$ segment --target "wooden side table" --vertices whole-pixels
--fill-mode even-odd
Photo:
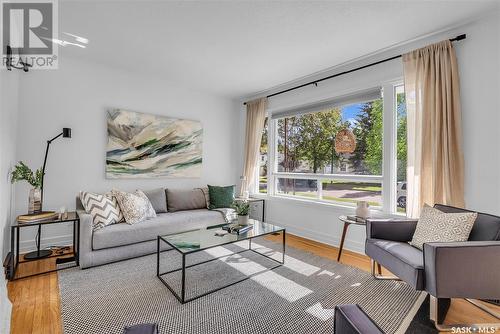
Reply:
[[[339,220],[344,223],[343,230],[341,238],[337,260],[337,262],[340,262],[341,255],[343,248],[346,235],[348,228],[351,224],[358,225],[366,226],[366,222],[363,222],[350,219],[346,216],[341,216],[340,215]]]

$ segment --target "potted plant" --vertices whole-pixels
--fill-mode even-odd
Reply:
[[[250,206],[248,202],[246,201],[234,201],[232,207],[238,216],[238,223],[241,225],[247,225],[248,223]]]
[[[42,181],[42,169],[40,168],[33,172],[24,162],[20,161],[14,168],[14,169],[11,173],[11,182],[14,183],[20,181],[25,181],[29,183],[32,187],[29,193],[29,204],[28,213],[31,214],[40,213],[42,205],[41,193]]]

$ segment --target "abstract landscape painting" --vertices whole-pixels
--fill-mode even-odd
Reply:
[[[172,118],[117,109],[108,111],[107,116],[108,139],[106,161],[106,177],[111,179],[122,178],[184,177],[200,177],[202,162],[202,137],[203,131],[201,123],[196,121]]]

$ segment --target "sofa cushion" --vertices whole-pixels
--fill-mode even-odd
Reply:
[[[109,225],[121,222],[124,218],[119,206],[116,198],[111,193],[99,194],[89,192],[81,191],[79,196],[83,207],[84,207],[85,211],[91,215],[93,219],[93,230],[97,230]]]
[[[160,235],[172,234],[194,229],[204,228],[208,226],[216,225],[225,223],[223,216],[220,212],[212,211],[205,209],[182,211],[177,212],[160,214],[156,217],[134,225],[124,224],[118,224],[110,225],[94,232],[92,240],[92,249],[95,250],[120,246],[147,241],[154,240]]]
[[[134,193],[130,193],[116,190],[112,190],[112,193],[116,198],[118,202],[126,223],[133,224],[141,222],[147,219],[156,217],[155,211],[146,195],[140,190],[136,190]]]
[[[209,207],[210,209],[221,208],[226,208],[231,207],[234,201],[235,197],[235,185],[227,186],[214,186],[208,185],[209,199],[210,202]]]
[[[206,201],[205,196],[201,188],[197,188],[188,190],[172,189],[167,189],[167,206],[169,212],[173,212],[185,210],[206,209]]]
[[[478,213],[478,215],[470,233],[468,241],[491,241],[500,240],[500,217],[494,215],[483,213]],[[439,204],[433,206],[443,212],[451,213],[468,212],[474,212],[469,210]]]
[[[424,277],[423,255],[422,251],[412,246],[405,242],[400,242],[377,239],[367,239],[365,245],[365,254],[386,268],[395,275],[409,284],[417,290],[422,290],[424,287]]]
[[[167,212],[167,208],[166,191],[164,188],[158,188],[151,190],[143,191],[146,196],[147,196],[157,214],[161,213],[165,213]]]

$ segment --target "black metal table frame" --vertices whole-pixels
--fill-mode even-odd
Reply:
[[[181,252],[176,247],[160,236],[157,237],[157,276],[160,280],[172,293],[181,304],[183,304],[200,298],[252,278],[253,276],[263,273],[260,272],[250,275],[229,284],[204,293],[188,299],[185,298],[186,282],[186,269],[217,260],[221,258],[226,257],[245,252],[251,251],[273,261],[279,264],[265,270],[269,271],[281,267],[285,262],[286,230],[286,229],[270,232],[247,238],[247,239],[238,240],[216,245],[207,248],[196,250],[186,253]],[[230,255],[224,255],[197,263],[186,266],[186,256],[192,254],[209,249],[230,244],[247,240],[249,241],[249,248],[236,252],[234,252]],[[257,251],[251,248],[252,239],[271,234],[278,234],[282,233],[282,260],[280,261]],[[166,272],[160,273],[160,254],[167,251],[171,251],[176,250],[182,255],[182,267],[178,269],[174,269]],[[182,271],[181,282],[181,291],[180,296],[161,276],[181,271]],[[161,241],[162,241],[169,245],[172,248],[161,251]]]
[[[78,216],[73,220],[69,220],[50,222],[46,222],[32,223],[24,225],[19,224],[11,226],[11,255],[12,253],[11,268],[9,278],[12,281],[49,273],[59,271],[59,270],[71,268],[79,266],[79,242],[80,220]],[[20,261],[19,245],[20,233],[20,228],[38,226],[37,242],[38,244],[37,251],[40,251],[41,245],[41,225],[47,225],[65,223],[73,222],[73,252],[60,255],[51,255],[45,258],[58,257],[69,255],[73,255],[75,260],[75,265],[46,271],[19,277],[15,276],[19,264],[23,263],[32,262],[40,260],[26,260]]]

